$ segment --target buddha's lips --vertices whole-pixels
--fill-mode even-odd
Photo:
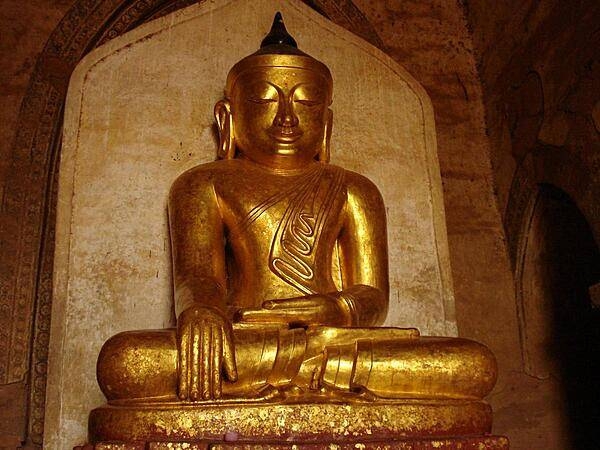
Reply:
[[[302,136],[303,132],[299,128],[283,127],[271,127],[268,131],[268,133],[272,138],[281,143],[289,144],[294,142]]]

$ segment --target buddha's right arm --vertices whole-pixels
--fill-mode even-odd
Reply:
[[[225,288],[226,272],[223,225],[217,197],[211,182],[201,173],[186,172],[175,181],[170,192],[168,206],[173,268],[175,307],[177,317],[190,306],[199,305],[217,309],[221,312],[225,312]]]
[[[226,274],[223,226],[215,191],[209,179],[194,168],[178,178],[172,186],[168,205],[173,264],[175,306],[177,317],[177,333],[179,370],[178,395],[183,400],[216,399],[222,395],[222,368],[229,381],[237,380],[232,325],[225,315],[225,279]]]

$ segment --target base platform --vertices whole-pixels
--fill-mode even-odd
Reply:
[[[73,450],[317,450],[321,449],[336,450],[353,450],[357,449],[370,450],[509,450],[508,438],[496,436],[481,436],[479,437],[460,437],[437,439],[403,440],[397,441],[375,441],[367,442],[359,440],[344,443],[324,441],[320,443],[266,443],[254,442],[240,443],[228,442],[222,443],[200,442],[169,442],[129,443],[107,442],[77,447]]]
[[[492,413],[489,405],[481,401],[435,400],[405,400],[392,402],[345,403],[243,404],[214,404],[202,406],[177,402],[121,406],[106,405],[91,411],[89,422],[89,437],[91,443],[122,442],[140,442],[147,446],[152,442],[190,443],[201,442],[223,445],[225,441],[235,442],[237,446],[264,443],[298,443],[304,445],[329,443],[346,444],[377,442],[392,442],[404,440],[446,438],[450,436],[470,437],[488,435],[491,429]],[[141,448],[137,447],[97,447],[104,448]],[[418,447],[389,447],[394,448],[422,448]]]

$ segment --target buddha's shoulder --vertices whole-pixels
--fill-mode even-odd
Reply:
[[[361,174],[347,169],[342,169],[344,172],[344,179],[347,192],[356,195],[363,197],[381,197],[380,191],[373,181]]]
[[[189,169],[177,177],[171,187],[171,191],[176,190],[199,190],[211,188],[220,183],[220,181],[239,171],[239,162],[235,160],[219,160],[198,165]]]

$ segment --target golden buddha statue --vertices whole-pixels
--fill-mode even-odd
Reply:
[[[332,76],[326,66],[298,49],[278,14],[260,49],[233,66],[226,80],[225,98],[217,102],[214,110],[220,136],[217,161],[191,168],[173,183],[168,203],[177,329],[124,332],[113,337],[105,343],[98,360],[97,377],[114,415],[121,408],[161,408],[160,404],[199,410],[213,406],[308,403],[315,405],[338,404],[400,404],[410,400],[478,402],[493,388],[496,376],[495,359],[487,348],[475,342],[457,338],[420,337],[417,330],[381,327],[388,309],[388,267],[385,208],[377,187],[363,176],[328,163],[332,120]],[[95,439],[110,439],[109,420],[97,410],[91,421]],[[339,260],[340,288],[334,281],[334,257]],[[179,424],[179,433],[186,433],[185,426]]]

